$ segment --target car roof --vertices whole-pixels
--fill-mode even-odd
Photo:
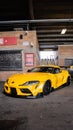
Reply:
[[[49,67],[60,68],[59,66],[55,65],[40,65],[37,67]]]

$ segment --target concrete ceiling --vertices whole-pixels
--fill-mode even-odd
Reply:
[[[30,0],[30,11],[31,19],[39,19],[37,20],[42,19],[42,20],[44,19],[48,19],[48,22],[42,22],[37,24],[35,28],[36,28],[37,32],[38,42],[39,40],[40,49],[46,49],[54,46],[54,45],[58,46],[57,45],[69,44],[73,44],[73,22],[71,22],[71,20],[73,17],[73,1],[69,0],[70,1],[62,0]],[[64,28],[68,29],[67,30],[66,34],[62,35],[61,34],[61,30]],[[64,20],[67,19],[67,21]]]
[[[14,22],[12,23],[6,23],[0,24],[0,30],[5,29],[9,29],[21,27],[25,30],[26,29],[32,30],[36,30],[37,34],[37,36],[39,44],[39,48],[40,50],[44,49],[53,48],[55,49],[58,45],[62,45],[73,44],[73,1],[71,0],[68,1],[64,0],[27,0],[27,2],[21,2],[19,1],[20,6],[17,5],[17,3],[10,7],[10,6],[3,5],[0,7],[0,11],[3,13],[0,13],[1,19],[3,21],[9,21],[13,20],[14,21],[18,20],[16,24]],[[68,29],[67,30],[66,34],[62,35],[61,32],[61,30],[64,28]],[[6,11],[2,12],[1,10],[5,9]],[[20,20],[24,20],[25,21],[20,21]],[[4,13],[6,12],[6,14]]]

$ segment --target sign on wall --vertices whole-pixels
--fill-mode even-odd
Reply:
[[[15,37],[1,37],[0,40],[0,45],[13,45],[17,44],[17,38]]]
[[[33,66],[34,64],[34,54],[32,53],[25,53],[25,66],[29,67],[27,66]]]
[[[23,44],[23,46],[29,46],[29,42],[28,41],[24,41]]]

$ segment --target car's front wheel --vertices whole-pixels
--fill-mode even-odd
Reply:
[[[50,93],[51,87],[51,82],[47,80],[44,85],[43,90],[43,94],[46,95]]]
[[[36,98],[40,98],[43,97],[43,93],[38,93],[36,96]]]

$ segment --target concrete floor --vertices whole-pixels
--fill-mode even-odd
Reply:
[[[46,96],[42,97],[44,98],[34,99],[16,98],[7,96],[3,94],[3,82],[0,83],[0,130],[73,130],[73,81],[71,81],[71,85],[55,91]]]

